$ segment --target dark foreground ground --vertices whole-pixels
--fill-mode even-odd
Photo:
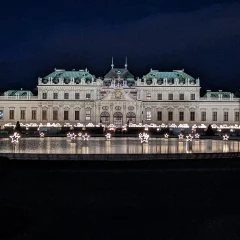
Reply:
[[[240,239],[240,160],[225,160],[174,161],[121,163],[52,162],[0,161],[0,240],[10,239],[14,240],[25,239],[111,239],[196,239],[224,239],[231,240]]]

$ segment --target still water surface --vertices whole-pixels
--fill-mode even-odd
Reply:
[[[12,144],[10,139],[0,139],[0,153],[23,153],[46,154],[120,154],[118,153],[127,154],[136,154],[143,153],[148,154],[157,153],[161,154],[162,153],[212,153],[235,152],[239,152],[239,141],[231,141],[213,140],[209,139],[205,140],[194,140],[190,143],[185,140],[181,140],[174,138],[170,139],[150,138],[148,143],[141,144],[139,138],[113,138],[110,140],[106,140],[105,138],[101,137],[90,138],[89,141],[82,141],[80,138],[72,141],[66,137],[60,137],[56,138],[52,137],[48,137],[44,138],[25,138],[19,139],[19,143],[15,144]]]

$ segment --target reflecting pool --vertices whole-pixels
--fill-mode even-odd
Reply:
[[[46,137],[44,138],[21,138],[18,143],[13,144],[9,138],[0,139],[0,153],[23,153],[46,154],[122,154],[137,154],[142,153],[146,154],[163,153],[214,153],[239,152],[240,146],[239,141],[233,141],[231,140],[227,141],[206,139],[204,140],[197,140],[195,139],[191,142],[186,142],[186,140],[180,140],[176,138],[165,139],[161,138],[150,138],[148,143],[141,144],[139,138],[113,138],[109,141],[102,137],[98,137],[90,138],[89,141],[84,141],[79,138],[75,140],[71,140],[66,137]]]

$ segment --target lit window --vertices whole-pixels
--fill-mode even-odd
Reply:
[[[85,112],[86,117],[86,121],[90,121],[91,119],[91,109],[87,108],[89,109],[86,109],[86,114]]]
[[[151,93],[149,92],[146,93],[146,98],[147,100],[151,100]]]
[[[146,120],[149,121],[151,120],[151,111],[149,110],[147,110],[146,115]]]

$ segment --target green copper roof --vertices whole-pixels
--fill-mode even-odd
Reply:
[[[33,93],[31,91],[27,90],[9,90],[3,93],[5,94],[3,95],[8,96],[33,96]]]
[[[230,95],[233,93],[229,92],[207,92],[204,96],[204,97],[219,98],[219,96],[222,96],[222,98],[230,98]]]
[[[150,79],[156,78],[157,79],[162,79],[166,78],[170,79],[171,78],[173,79],[178,78],[179,80],[183,80],[187,79],[194,80],[194,78],[184,72],[184,70],[175,70],[172,72],[160,72],[157,70],[153,70],[151,69],[149,73],[143,76],[143,78]]]
[[[79,79],[83,78],[90,79],[95,78],[95,76],[89,73],[90,72],[86,69],[84,70],[74,71],[76,70],[68,71],[67,71],[59,69],[60,70],[56,69],[55,70],[55,71],[43,78],[65,78],[63,79],[68,78],[81,78]]]

